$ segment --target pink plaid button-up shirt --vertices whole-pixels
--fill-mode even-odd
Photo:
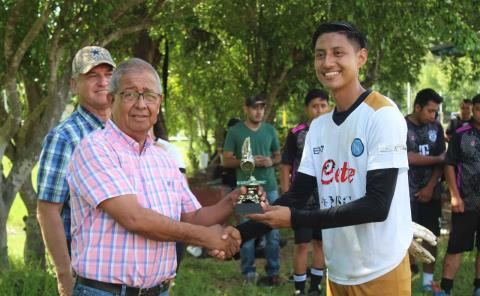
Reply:
[[[124,284],[137,287],[149,288],[175,276],[176,262],[175,243],[156,241],[128,231],[98,207],[102,201],[127,194],[135,194],[139,203],[143,206],[178,221],[183,213],[194,211],[201,207],[190,190],[174,161],[162,149],[152,145],[152,140],[148,137],[143,150],[139,155],[138,143],[121,131],[113,122],[108,121],[104,130],[96,131],[81,141],[74,153],[67,172],[67,179],[70,187],[72,216],[72,266],[76,273],[83,277],[104,282]]]

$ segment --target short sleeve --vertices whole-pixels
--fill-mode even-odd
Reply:
[[[136,191],[120,165],[119,159],[115,157],[114,151],[109,150],[106,144],[93,143],[92,137],[88,137],[81,141],[74,153],[68,169],[67,176],[71,191],[75,191],[75,195],[80,197],[93,207],[97,207],[102,202],[107,199],[128,194],[136,194]]]
[[[45,138],[40,156],[37,180],[37,195],[38,199],[51,202],[62,203],[67,199],[69,192],[68,184],[66,178],[67,167],[70,161],[74,148],[72,143],[64,138],[61,133],[51,132]]]
[[[300,165],[299,166],[298,172],[300,172],[311,176],[315,176],[315,171],[312,152],[311,143],[311,137],[312,133],[308,132],[306,137],[305,142],[304,148]]]
[[[296,155],[296,151],[297,147],[296,143],[295,134],[290,130],[287,136],[285,144],[282,153],[281,164],[293,165],[294,159]]]
[[[368,153],[368,160],[367,171],[388,168],[408,168],[408,162],[406,142],[407,130],[407,126],[405,120],[397,108],[389,106],[381,108],[372,115],[368,127],[367,141]]]

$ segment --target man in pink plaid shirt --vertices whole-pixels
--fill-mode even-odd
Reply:
[[[231,227],[224,228],[219,225],[232,213],[238,192],[233,192],[214,206],[202,208],[190,191],[186,182],[172,159],[161,149],[155,146],[148,132],[156,121],[162,99],[160,79],[154,68],[143,60],[133,58],[120,64],[113,74],[110,82],[108,98],[112,103],[112,119],[106,123],[105,129],[92,133],[79,144],[73,155],[67,174],[71,195],[72,221],[72,266],[77,276],[73,295],[146,295],[168,295],[168,281],[175,277],[176,262],[175,242],[180,241],[209,249],[219,258],[230,257],[239,251],[240,237],[238,231]]]

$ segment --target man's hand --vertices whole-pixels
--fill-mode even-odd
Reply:
[[[60,296],[69,296],[73,294],[73,290],[75,281],[75,277],[73,275],[71,271],[68,271],[64,273],[57,273],[57,288]]]
[[[209,227],[210,232],[206,248],[210,250],[209,253],[210,255],[222,260],[229,258],[236,254],[240,250],[241,238],[240,234],[237,229],[230,226],[224,228],[219,225],[214,225]]]
[[[462,198],[458,196],[453,196],[452,194],[451,199],[451,208],[452,212],[457,213],[463,213],[464,211],[464,202]]]
[[[273,160],[269,157],[268,156],[256,155],[255,157],[254,155],[255,165],[257,167],[271,167],[273,164]]]
[[[437,244],[436,237],[431,231],[424,227],[412,221],[413,238],[412,242],[409,248],[409,254],[421,262],[427,263],[431,263],[435,261],[435,258],[426,249],[421,246],[421,241],[425,241],[431,245],[434,246]]]
[[[424,187],[421,190],[416,193],[415,192],[415,196],[419,202],[426,203],[430,201],[432,199],[434,186],[430,186],[428,185]]]
[[[262,203],[262,206],[264,210],[264,214],[254,214],[246,215],[246,219],[247,218],[267,224],[273,228],[291,228],[291,212],[290,208],[282,206],[272,206]]]

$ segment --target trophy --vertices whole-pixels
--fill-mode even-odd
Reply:
[[[251,137],[247,137],[244,141],[242,148],[242,157],[240,163],[240,169],[244,172],[250,175],[249,179],[245,181],[237,181],[237,186],[244,186],[248,189],[246,194],[241,194],[237,203],[235,207],[235,212],[242,215],[256,213],[263,213],[263,210],[260,204],[260,198],[258,194],[259,185],[267,183],[264,181],[256,180],[254,176],[252,175],[255,167],[255,162],[251,151],[250,138]]]

